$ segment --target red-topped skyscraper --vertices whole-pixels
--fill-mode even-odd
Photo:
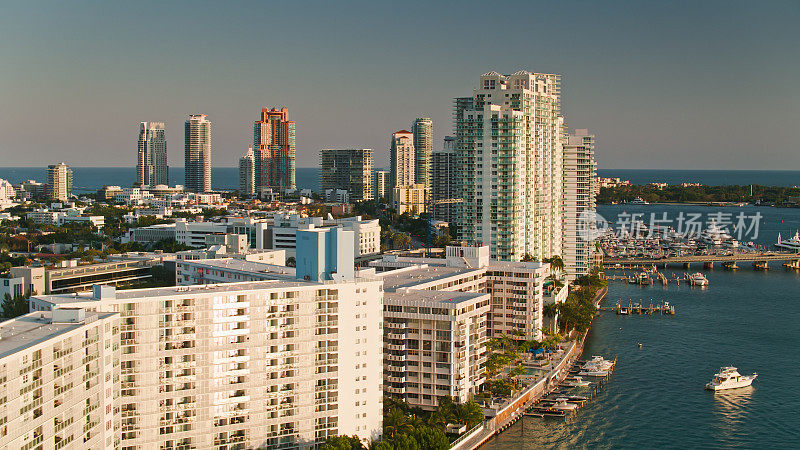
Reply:
[[[255,187],[258,195],[261,195],[263,188],[270,188],[277,191],[295,188],[295,122],[288,120],[288,108],[284,107],[279,110],[266,108],[261,109],[261,120],[254,122],[254,142],[253,147],[255,155]]]

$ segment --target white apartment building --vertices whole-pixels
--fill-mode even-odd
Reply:
[[[239,158],[239,195],[243,198],[248,198],[255,194],[255,159],[252,145],[243,156]]]
[[[562,151],[563,119],[560,114],[560,75],[519,71],[509,76],[491,72],[482,75],[471,97],[456,98],[454,106],[455,150],[458,163],[456,195],[464,201],[457,206],[456,224],[459,232],[455,239],[490,247],[492,258],[500,260],[520,260],[527,253],[538,259],[561,254],[562,213]]]
[[[0,323],[0,447],[21,449],[100,448],[118,448],[121,426],[119,409],[115,401],[120,390],[120,369],[119,314],[90,312],[77,308],[65,308],[42,312],[35,312]]]
[[[381,198],[385,198],[391,194],[390,172],[383,170],[375,170],[373,173],[373,198],[378,202]]]
[[[577,276],[588,274],[591,269],[592,256],[595,252],[594,243],[596,200],[596,161],[594,157],[595,136],[590,134],[587,129],[576,129],[574,133],[567,136],[563,147],[564,151],[564,208],[563,259],[567,276],[570,280],[574,280]]]
[[[367,441],[380,438],[382,426],[382,341],[373,337],[382,330],[382,284],[373,271],[353,272],[353,231],[338,230],[302,231],[299,264],[304,271],[266,272],[271,265],[240,260],[179,261],[180,266],[194,271],[189,281],[191,286],[118,291],[106,286],[96,286],[91,294],[37,296],[32,302],[38,308],[50,309],[66,306],[120,313],[121,377],[121,448],[313,448],[332,435],[356,435]],[[267,280],[210,284],[206,273],[238,266]]]
[[[469,401],[483,383],[484,364],[487,357],[485,346],[487,337],[486,318],[489,308],[489,294],[419,290],[410,290],[400,293],[386,293],[384,301],[384,389],[387,394],[402,398],[413,406],[434,410],[440,397],[447,396],[460,403]]]

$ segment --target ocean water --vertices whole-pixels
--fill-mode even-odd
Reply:
[[[635,184],[644,184],[652,182],[666,182],[674,184],[685,182],[698,182],[708,185],[739,185],[758,184],[772,186],[791,186],[800,185],[800,171],[752,171],[694,170],[658,170],[600,169],[597,174],[602,177],[618,177],[629,180]],[[106,185],[131,186],[135,181],[136,173],[134,167],[73,167],[74,174],[74,189],[77,193],[94,191]],[[18,168],[10,167],[0,167],[0,178],[16,183],[30,179],[45,182],[45,168],[27,167]],[[233,167],[214,167],[212,171],[212,187],[217,190],[232,190],[238,188],[238,169]],[[299,188],[319,189],[319,177],[320,169],[316,167],[296,168],[296,183]],[[170,185],[183,184],[184,176],[183,167],[170,167]]]
[[[76,194],[95,191],[107,185],[131,186],[136,180],[136,167],[73,167],[73,189]],[[32,167],[12,168],[0,167],[0,178],[5,179],[14,184],[31,179],[41,182],[46,182],[46,169]],[[213,167],[212,172],[212,188],[216,190],[231,190],[238,189],[238,168],[232,167]],[[319,168],[296,168],[296,183],[298,188],[302,189],[309,188],[313,190],[319,190]],[[184,184],[184,171],[182,167],[169,167],[169,185]]]
[[[794,170],[779,171],[773,170],[671,170],[649,169],[598,169],[598,176],[618,178],[629,180],[632,184],[647,184],[653,182],[665,182],[671,184],[679,184],[683,182],[701,183],[707,185],[743,185],[756,184],[768,186],[779,186],[788,187],[800,185],[800,171]]]
[[[642,316],[620,316],[606,312],[594,320],[584,354],[619,358],[614,374],[595,399],[569,420],[525,418],[483,447],[494,450],[546,448],[794,448],[800,440],[799,418],[800,392],[796,387],[798,375],[793,363],[799,355],[797,343],[800,339],[800,273],[786,270],[776,263],[771,263],[769,272],[756,272],[746,263],[736,272],[725,271],[719,265],[708,271],[697,265],[692,270],[705,272],[710,284],[707,288],[690,287],[684,283],[643,287],[611,281],[606,304],[614,304],[617,300],[647,303],[666,300],[677,307],[674,317]],[[800,209],[748,208],[725,208],[760,213],[762,217],[757,243],[771,247],[779,231],[785,236],[800,225]],[[741,373],[759,372],[759,377],[752,387],[715,393],[702,389],[720,366],[737,366]],[[719,209],[695,206],[663,205],[636,206],[610,205],[599,208],[600,214],[610,218],[621,212],[677,215],[683,210],[705,213]],[[682,276],[684,271],[678,268],[666,271],[667,277]]]

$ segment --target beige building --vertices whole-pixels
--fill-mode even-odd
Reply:
[[[448,395],[459,401],[467,401],[483,382],[484,364],[487,357],[485,343],[488,338],[514,334],[529,339],[542,339],[544,288],[545,279],[549,274],[549,264],[522,262],[502,262],[490,260],[488,247],[451,247],[446,248],[445,258],[419,258],[388,255],[381,260],[370,263],[384,280],[384,381],[386,394],[399,397],[413,405],[429,409],[435,407],[440,396]]]
[[[415,183],[415,159],[416,157],[414,145],[413,134],[406,130],[401,130],[392,134],[390,145],[390,179],[387,188],[392,189],[399,186],[407,186]]]
[[[3,322],[0,326],[0,448],[33,449],[88,448],[120,448],[120,412],[115,401],[120,391],[119,314],[87,312],[79,308],[67,308],[44,312],[35,312]]]
[[[52,200],[61,201],[66,201],[70,198],[72,189],[73,177],[72,171],[66,163],[62,163],[48,166],[47,171],[47,182],[46,187],[47,197]]]
[[[412,184],[414,185],[398,186],[393,189],[393,198],[392,196],[393,207],[399,215],[407,212],[412,215],[426,212],[426,208],[428,192],[424,184]]]

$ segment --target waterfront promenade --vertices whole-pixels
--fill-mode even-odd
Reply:
[[[493,416],[471,430],[454,442],[450,450],[470,450],[475,449],[486,443],[496,434],[500,433],[512,425],[524,415],[525,411],[529,409],[539,400],[554,390],[569,374],[569,368],[582,354],[587,332],[570,342],[566,347],[562,356],[554,366],[539,380],[525,389],[513,398]],[[598,290],[593,302],[596,308],[607,294],[609,288],[605,287]]]

